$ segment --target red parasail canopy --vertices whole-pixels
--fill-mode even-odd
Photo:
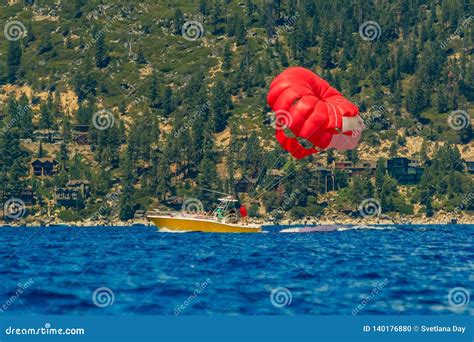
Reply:
[[[358,144],[364,124],[359,115],[358,107],[342,96],[336,89],[331,87],[326,81],[307,69],[300,67],[290,67],[277,76],[271,83],[267,101],[270,106],[275,113],[276,137],[282,147],[296,158],[300,159],[314,153],[332,148],[340,150],[354,149]],[[313,146],[305,148],[297,138],[307,140]],[[295,137],[286,136],[285,127],[292,131]]]

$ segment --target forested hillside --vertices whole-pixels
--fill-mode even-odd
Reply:
[[[178,207],[192,197],[207,211],[217,195],[204,189],[234,194],[251,209],[252,216],[294,217],[317,216],[325,213],[358,212],[360,205],[376,203],[375,214],[431,215],[441,210],[456,214],[474,209],[474,149],[471,118],[474,98],[473,29],[474,14],[468,0],[412,1],[354,1],[292,0],[286,1],[228,0],[98,1],[76,0],[66,1],[0,0],[0,136],[2,208],[15,203],[16,208],[3,219],[31,220],[47,216],[67,221],[85,219],[128,219],[151,208]],[[265,99],[272,79],[289,66],[303,66],[317,73],[358,106],[366,125],[359,148],[346,153],[325,152],[297,161],[279,146],[274,137],[274,119]],[[399,178],[396,163],[404,163],[402,156],[410,160]],[[413,170],[419,177],[403,179]]]

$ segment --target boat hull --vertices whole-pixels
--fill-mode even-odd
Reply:
[[[249,225],[229,224],[221,222],[203,219],[197,219],[180,217],[154,216],[147,218],[151,221],[159,228],[163,228],[174,231],[193,231],[202,232],[225,233],[254,233],[261,232],[261,226]]]

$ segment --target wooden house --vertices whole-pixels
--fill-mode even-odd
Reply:
[[[52,158],[35,158],[31,163],[32,174],[39,177],[44,176],[52,176],[57,174],[58,170],[58,162],[56,159]]]

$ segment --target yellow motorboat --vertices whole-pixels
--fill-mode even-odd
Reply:
[[[178,212],[156,213],[147,215],[147,219],[154,223],[160,230],[179,231],[185,232],[190,231],[221,233],[252,233],[261,232],[261,225],[243,223],[235,213],[231,213],[224,216],[223,214],[229,212],[229,206],[233,203],[238,201],[229,196],[223,198],[219,199],[220,203],[214,211],[210,214],[198,212],[190,213],[184,211]]]

